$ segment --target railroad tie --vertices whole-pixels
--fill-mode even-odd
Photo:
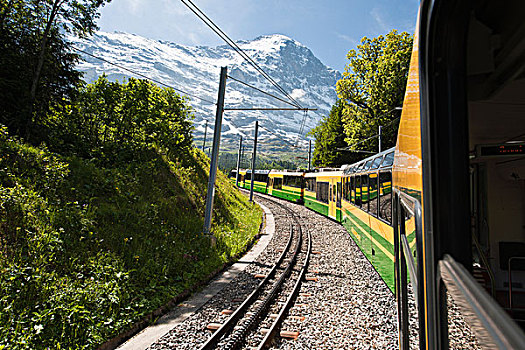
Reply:
[[[208,324],[206,328],[209,330],[214,331],[218,329],[223,325],[219,323],[211,323],[209,324]]]
[[[295,340],[298,338],[299,334],[299,332],[297,331],[281,331],[280,334],[281,338],[283,338]]]

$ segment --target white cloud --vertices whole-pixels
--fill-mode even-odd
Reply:
[[[387,21],[384,17],[384,12],[382,8],[378,6],[375,6],[370,12],[370,14],[376,23],[379,27],[380,30],[384,32],[388,31],[392,28],[390,27],[392,26],[388,25]]]
[[[343,40],[352,44],[353,45],[355,45],[359,44],[359,41],[347,35],[336,32],[335,35],[339,38]]]

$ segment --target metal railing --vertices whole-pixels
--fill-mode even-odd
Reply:
[[[494,298],[495,294],[495,279],[492,270],[488,261],[486,257],[481,248],[481,246],[475,234],[473,232],[472,235],[472,241],[473,241],[477,251],[482,264],[487,272],[488,273],[491,285],[491,294]]]
[[[449,293],[459,307],[463,316],[476,336],[480,344],[484,348],[495,349],[522,349],[525,343],[525,334],[509,316],[479,284],[463,266],[455,261],[450,255],[446,254],[442,260],[438,263],[439,276],[443,281]]]
[[[509,295],[509,308],[512,313],[513,308],[512,295],[512,271],[511,267],[512,261],[519,260],[524,260],[525,262],[525,257],[510,257],[508,261],[508,275]]]

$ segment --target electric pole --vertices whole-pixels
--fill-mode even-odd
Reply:
[[[255,124],[255,133],[253,154],[252,161],[252,172],[251,176],[250,195],[250,202],[253,202],[253,192],[254,184],[255,172],[256,154],[257,146],[258,126],[258,119]]]
[[[206,206],[204,224],[204,228],[203,230],[205,234],[210,235],[212,216],[214,195],[215,189],[215,184],[217,169],[218,154],[220,145],[220,140],[222,123],[222,119],[224,108],[224,100],[226,83],[227,73],[227,67],[221,67],[220,79],[217,106],[213,142],[213,146],[211,159],[207,194],[206,201]],[[213,245],[215,242],[215,237],[212,237]]]
[[[237,165],[236,180],[236,186],[239,187],[239,175],[241,159],[242,149],[242,136],[240,136],[239,146],[238,155]]]
[[[202,146],[202,151],[204,152],[205,150],[206,140],[207,134],[207,130],[208,122],[206,119],[205,127],[204,138]]]

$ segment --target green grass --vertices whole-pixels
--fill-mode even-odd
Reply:
[[[193,149],[176,161],[153,149],[134,149],[132,161],[105,164],[92,160],[54,154],[44,147],[36,148],[12,138],[2,129],[0,133],[0,349],[92,349],[128,328],[135,322],[201,281],[243,251],[258,233],[262,212],[237,191],[222,173],[218,173],[212,230],[218,242],[214,248],[202,232],[209,162],[202,152]]]

